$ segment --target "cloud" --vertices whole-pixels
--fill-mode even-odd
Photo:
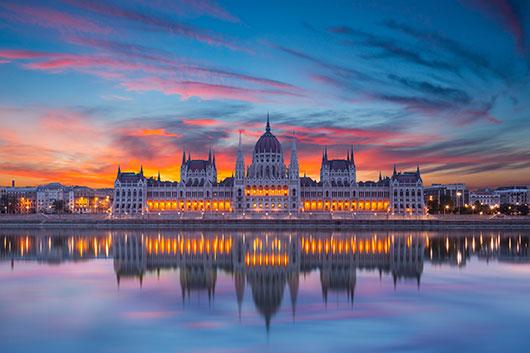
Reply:
[[[298,95],[294,93],[282,90],[266,89],[256,89],[239,87],[220,84],[215,84],[193,81],[181,81],[151,77],[141,79],[125,81],[120,84],[128,90],[140,92],[145,91],[158,91],[168,95],[176,94],[184,99],[188,99],[195,96],[205,99],[224,99],[239,100],[249,102],[260,102],[271,96],[286,96],[297,97]]]
[[[8,59],[28,59],[43,58],[52,56],[55,54],[45,52],[41,52],[29,50],[7,49],[1,49],[0,52],[0,57]]]
[[[416,29],[406,24],[397,22],[393,20],[387,20],[383,23],[389,28],[400,32],[429,44],[434,48],[438,50],[442,49],[449,53],[458,60],[463,60],[471,65],[471,69],[475,70],[480,77],[483,78],[488,77],[482,74],[481,70],[486,70],[502,77],[503,75],[492,67],[486,56],[474,52],[455,40],[444,36],[437,32]]]
[[[248,49],[222,37],[219,35],[181,22],[167,16],[159,15],[155,15],[146,9],[140,10],[109,3],[104,3],[97,1],[69,1],[70,5],[102,15],[112,19],[120,19],[136,23],[154,29],[181,36],[214,46],[220,46],[239,51],[248,52]]]
[[[366,54],[362,56],[367,59],[380,59],[396,57],[411,63],[434,69],[448,71],[454,73],[458,73],[458,67],[450,63],[435,59],[428,59],[424,57],[424,53],[421,53],[397,44],[398,42],[394,39],[387,39],[381,36],[372,35],[362,31],[357,30],[347,26],[340,26],[336,27],[332,27],[328,30],[332,33],[363,40],[359,41],[345,40],[341,43],[351,46],[356,47],[360,44],[369,47],[380,49],[383,51],[382,52],[373,54]]]
[[[487,1],[481,0],[463,0],[464,3],[470,5],[490,17],[496,20],[513,36],[516,46],[520,52],[526,55],[526,45],[525,30],[523,25],[524,21],[523,17],[519,11],[519,8],[512,1],[504,0],[491,0]],[[525,6],[523,3],[519,6]]]
[[[457,104],[469,104],[471,101],[471,97],[464,90],[449,87],[445,87],[438,85],[425,81],[419,81],[402,77],[394,74],[389,74],[388,78],[416,91],[421,94],[429,94],[437,97],[441,99],[456,103]]]
[[[303,52],[294,49],[281,46],[277,46],[277,50],[278,49],[286,53],[291,55],[313,63],[322,68],[328,69],[336,75],[343,78],[354,78],[362,80],[374,81],[374,78],[360,71],[350,68],[343,66],[332,64],[327,60],[319,59],[313,56]]]
[[[213,1],[205,0],[182,0],[181,3],[186,5],[190,10],[198,13],[199,14],[205,14],[212,17],[226,21],[234,23],[239,23],[242,21],[234,15],[230,13],[226,10]]]
[[[12,3],[2,3],[0,8],[4,7],[4,11],[0,11],[0,17],[8,20],[57,30],[63,33],[76,33],[81,32],[85,33],[108,34],[112,31],[109,27],[85,18],[77,16],[53,9],[34,5],[28,6]]]

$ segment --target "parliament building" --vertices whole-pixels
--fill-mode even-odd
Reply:
[[[425,213],[423,184],[419,168],[413,172],[397,172],[395,165],[392,177],[380,177],[377,181],[357,181],[355,159],[353,147],[347,152],[345,159],[333,159],[328,156],[327,148],[323,150],[319,181],[306,176],[300,177],[296,140],[292,138],[289,166],[284,163],[284,151],[280,142],[271,131],[268,115],[265,131],[256,143],[252,152],[252,162],[246,167],[240,135],[234,176],[218,181],[215,156],[210,149],[207,160],[192,159],[191,154],[183,151],[180,172],[180,181],[164,181],[159,177],[145,177],[141,167],[139,172],[122,172],[119,167],[114,185],[113,216],[127,216],[169,213],[182,214],[195,212],[204,214],[219,213],[232,213],[242,215],[260,214],[293,216],[302,213],[339,213],[421,215]]]

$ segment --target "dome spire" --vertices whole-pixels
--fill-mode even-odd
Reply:
[[[266,132],[269,132],[269,134],[271,129],[270,127],[270,123],[269,112],[267,112],[267,117],[266,128]]]

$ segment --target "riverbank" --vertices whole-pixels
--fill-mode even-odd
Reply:
[[[161,217],[153,216],[141,218],[114,219],[104,215],[5,215],[0,217],[0,229],[33,229],[37,228],[56,229],[66,229],[70,228],[81,229],[218,229],[222,228],[253,229],[308,229],[378,229],[409,230],[468,229],[510,230],[530,230],[530,217],[526,216],[517,217],[495,218],[480,216],[430,216],[416,217],[356,216],[306,217],[289,217],[281,218],[263,217],[259,218],[224,216],[214,217]]]

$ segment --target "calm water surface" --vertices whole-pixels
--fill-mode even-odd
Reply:
[[[528,232],[299,232],[225,231],[221,232],[163,231],[126,232],[118,231],[0,231],[0,352],[341,352],[448,352],[465,351],[488,352],[528,352],[530,325],[530,256],[528,252],[529,236]]]

